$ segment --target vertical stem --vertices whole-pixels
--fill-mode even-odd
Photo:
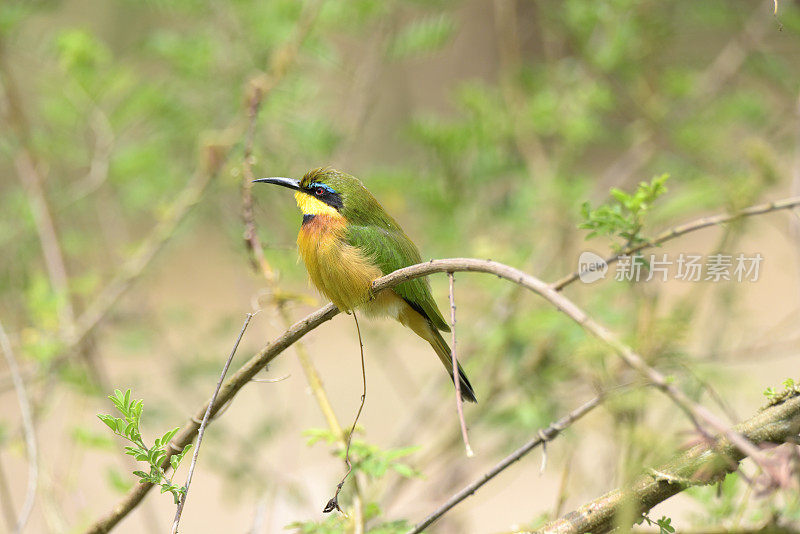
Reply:
[[[352,438],[359,418],[363,409],[367,392],[366,387],[365,362],[364,358],[363,343],[355,310],[352,314],[356,325],[360,348],[360,353],[362,374],[363,388],[360,405],[348,436],[347,437],[345,453],[345,462],[347,466],[347,471],[337,486],[334,496],[329,501],[323,509],[323,513],[328,513],[334,510],[342,511],[338,503],[338,496],[345,482],[352,470],[352,464],[349,455]],[[363,520],[363,514],[360,515]]]
[[[199,427],[198,432],[197,444],[194,450],[183,493],[177,508],[171,532],[177,534],[181,516],[187,497],[193,474],[197,461],[200,447],[203,436],[216,400],[232,360],[244,334],[251,320],[255,313],[248,313],[237,339],[224,366],[214,392],[209,402],[202,421]]]
[[[459,417],[461,431],[467,457],[473,457],[474,454],[469,442],[463,411],[463,403],[461,395],[460,378],[458,370],[458,364],[456,350],[456,309],[454,293],[454,272],[448,272],[449,284],[449,296],[451,315],[451,330],[452,334],[451,353],[453,379],[455,387],[457,412]]]

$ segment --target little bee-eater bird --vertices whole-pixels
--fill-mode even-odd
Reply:
[[[357,178],[329,167],[311,170],[300,180],[280,177],[262,178],[254,181],[279,185],[295,191],[295,198],[303,218],[297,241],[298,248],[314,286],[341,310],[347,312],[357,309],[372,317],[393,317],[429,343],[452,378],[452,362],[450,349],[439,331],[451,331],[432,296],[428,280],[424,278],[409,280],[373,295],[371,284],[375,279],[401,268],[422,262],[419,250],[396,222]],[[459,365],[460,392],[463,400],[476,402],[475,391]]]

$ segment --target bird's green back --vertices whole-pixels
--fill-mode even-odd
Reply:
[[[393,228],[375,225],[363,225],[349,224],[345,232],[345,240],[351,245],[357,248],[374,262],[381,270],[384,275],[406,266],[413,265],[421,262],[421,256],[416,246],[395,223]],[[434,326],[440,330],[449,331],[449,327],[443,318],[432,296],[428,280],[424,277],[407,281],[395,286],[394,290],[416,310],[429,319]]]

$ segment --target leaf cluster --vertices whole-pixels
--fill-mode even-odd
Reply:
[[[589,239],[599,236],[618,237],[624,239],[624,245],[616,244],[617,250],[647,242],[646,238],[642,236],[641,232],[645,222],[645,216],[656,200],[667,191],[665,184],[670,175],[665,174],[652,178],[649,183],[641,182],[635,192],[631,194],[616,188],[612,188],[610,193],[614,200],[592,209],[589,201],[582,203],[581,212],[584,221],[579,224],[579,228],[591,230],[585,239]]]
[[[167,455],[167,447],[179,428],[177,427],[164,433],[160,438],[156,438],[153,446],[149,447],[145,444],[140,431],[140,423],[143,407],[143,400],[131,398],[132,392],[129,388],[123,393],[120,389],[115,389],[114,394],[108,397],[123,416],[122,418],[104,414],[98,414],[98,418],[102,421],[111,429],[113,433],[131,442],[132,446],[125,446],[125,452],[139,461],[144,462],[148,465],[149,471],[136,470],[132,473],[140,478],[140,483],[149,483],[161,487],[161,493],[171,492],[176,505],[185,493],[186,488],[173,483],[173,478],[184,457],[192,449],[192,444],[188,444],[180,453],[170,456],[169,463],[173,470],[173,474],[169,478],[161,466]]]

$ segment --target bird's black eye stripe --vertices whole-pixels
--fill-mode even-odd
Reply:
[[[308,194],[313,196],[323,202],[337,209],[341,209],[343,205],[342,199],[340,194],[327,185],[319,182],[313,182],[301,188]]]

